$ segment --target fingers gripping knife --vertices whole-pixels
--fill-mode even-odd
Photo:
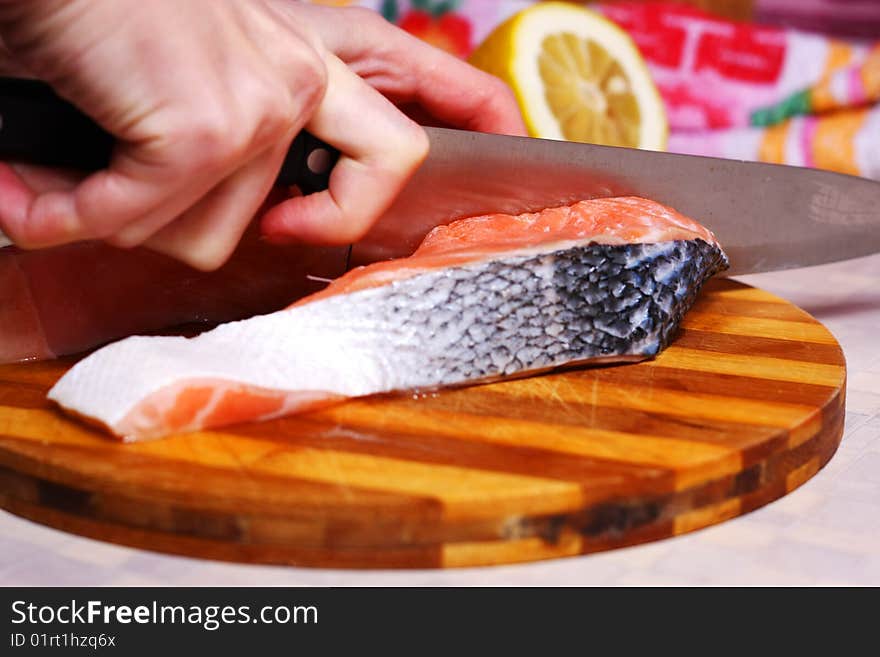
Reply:
[[[37,80],[10,78],[0,78],[0,159],[87,171],[96,171],[106,168],[110,162],[114,145],[114,138],[71,104],[62,99],[47,85]],[[276,180],[276,185],[289,187],[296,186],[305,194],[327,189],[330,173],[339,155],[338,151],[306,132],[301,132],[293,141]],[[10,239],[0,232],[0,247],[12,244]]]

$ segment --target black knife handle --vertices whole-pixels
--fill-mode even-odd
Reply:
[[[15,160],[46,166],[63,167],[87,171],[96,171],[108,167],[114,144],[114,138],[85,114],[55,93],[50,86],[38,80],[0,77],[0,160]],[[298,186],[304,195],[327,189],[331,171],[339,156],[338,151],[305,131],[301,131],[293,141],[276,180],[276,186]]]

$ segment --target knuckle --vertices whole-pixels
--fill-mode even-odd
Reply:
[[[268,112],[264,114],[263,118],[255,131],[254,140],[255,145],[260,149],[270,146],[289,133],[292,122],[287,114],[280,112]]]
[[[260,104],[260,116],[254,129],[253,142],[258,149],[268,146],[287,135],[296,121],[296,113],[293,106],[293,101],[288,93],[275,92],[264,94],[263,100]]]
[[[168,145],[175,153],[177,163],[190,170],[211,169],[220,166],[243,151],[246,144],[246,135],[241,126],[221,111],[210,113],[204,112],[199,116],[183,124],[168,131]]]
[[[292,91],[300,98],[305,110],[309,111],[316,107],[325,94],[328,82],[328,73],[327,68],[323,60],[315,51],[299,57],[295,86]]]

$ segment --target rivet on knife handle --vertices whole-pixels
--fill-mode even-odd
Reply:
[[[114,143],[114,138],[73,105],[58,96],[50,86],[38,80],[0,77],[0,160],[15,160],[47,166],[64,167],[86,171],[96,171],[106,167],[109,163]],[[293,140],[276,182],[280,186],[298,186],[305,195],[327,189],[331,170],[340,155],[337,150],[304,131]]]

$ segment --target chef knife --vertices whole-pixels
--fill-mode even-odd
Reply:
[[[730,275],[786,269],[844,260],[880,252],[880,183],[858,177],[813,169],[568,142],[505,136],[429,127],[430,154],[394,202],[365,237],[352,247],[349,266],[409,255],[430,229],[461,217],[490,212],[520,213],[589,198],[628,195],[642,196],[668,205],[704,224],[714,232],[731,259]],[[108,162],[113,139],[41,83],[27,80],[24,94],[21,80],[0,80],[0,158],[94,170]],[[294,143],[277,180],[280,185],[299,185],[305,193],[324,189],[338,152],[303,132]]]

